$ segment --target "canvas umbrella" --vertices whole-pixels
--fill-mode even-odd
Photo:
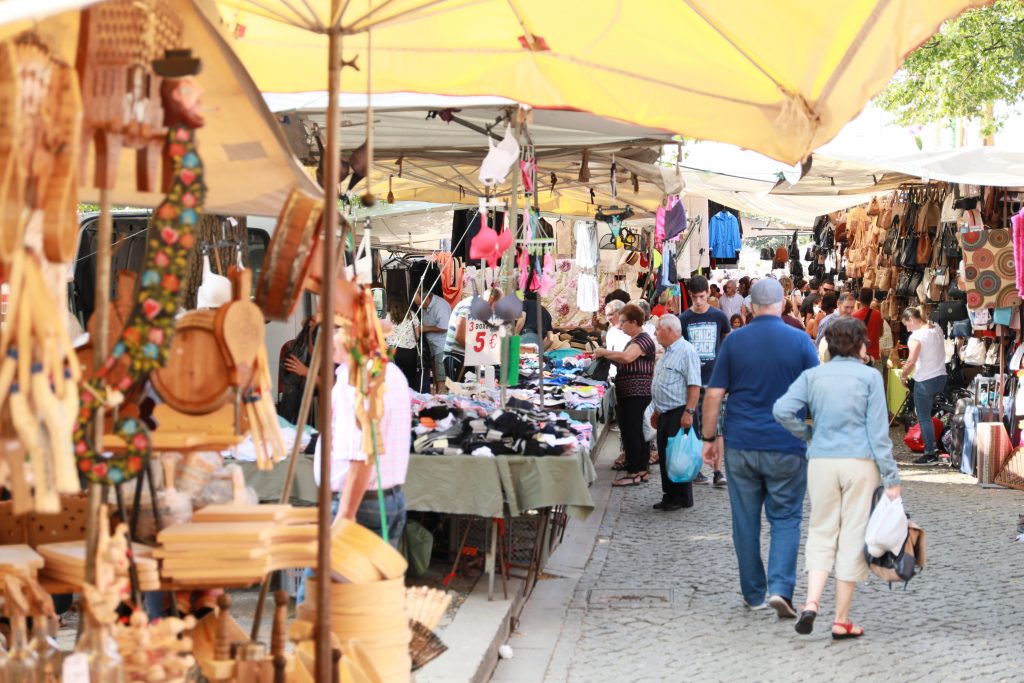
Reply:
[[[345,69],[345,91],[366,92],[367,35],[372,33],[373,75],[370,91],[381,93],[406,91],[452,95],[499,95],[539,107],[577,109],[693,137],[733,143],[792,164],[832,138],[889,80],[907,54],[930,37],[943,22],[967,8],[986,4],[985,0],[849,0],[841,3],[799,0],[772,3],[750,0],[560,0],[353,0],[216,0],[203,0],[226,25],[232,45],[264,93],[322,90],[328,74],[323,56],[331,33],[344,35],[344,56],[362,70]]]

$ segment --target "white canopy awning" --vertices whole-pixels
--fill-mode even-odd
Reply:
[[[1024,151],[991,146],[959,149],[889,157],[859,157],[844,154],[844,159],[858,164],[889,169],[924,179],[966,184],[1002,187],[1024,187]]]

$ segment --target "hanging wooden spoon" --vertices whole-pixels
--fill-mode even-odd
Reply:
[[[232,281],[233,291],[233,301],[220,307],[217,312],[215,326],[218,341],[230,366],[231,383],[236,387],[245,388],[252,384],[254,364],[259,351],[264,345],[264,317],[259,307],[250,301],[249,294],[251,290],[252,270],[233,267],[229,271],[229,277]]]

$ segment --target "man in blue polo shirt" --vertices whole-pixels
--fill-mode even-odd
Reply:
[[[771,606],[781,617],[796,618],[791,601],[795,585],[803,502],[806,488],[806,444],[786,431],[773,417],[772,405],[804,370],[818,365],[817,351],[807,334],[785,324],[780,317],[784,306],[784,290],[775,279],[763,279],[750,288],[754,317],[748,325],[731,332],[722,344],[708,387],[703,406],[703,425],[716,425],[723,397],[729,394],[724,426],[725,460],[733,524],[733,541],[738,560],[741,588],[745,604],[755,610]],[[760,536],[762,507],[771,526],[771,545],[767,574],[761,556]],[[718,456],[714,430],[708,429],[703,433],[705,462],[711,463]]]

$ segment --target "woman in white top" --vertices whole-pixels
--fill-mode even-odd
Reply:
[[[945,388],[947,377],[945,362],[945,351],[943,334],[937,326],[925,320],[919,308],[911,307],[905,310],[902,316],[902,322],[911,333],[908,343],[909,355],[899,377],[905,384],[912,374],[914,381],[913,395],[916,412],[918,418],[925,447],[924,454],[913,462],[919,465],[934,465],[939,462],[933,425],[931,419],[935,396]]]

